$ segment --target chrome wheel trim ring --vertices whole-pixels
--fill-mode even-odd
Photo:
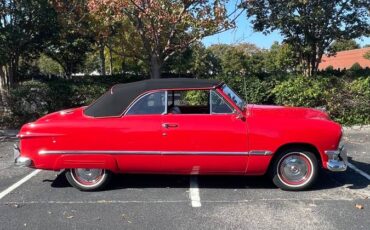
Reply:
[[[100,185],[104,180],[107,174],[106,173],[104,169],[93,169],[77,168],[75,169],[71,169],[71,176],[73,179],[79,186],[87,188],[95,187]]]
[[[312,160],[304,154],[300,152],[290,152],[280,159],[277,165],[277,174],[281,182],[287,186],[292,187],[301,187],[309,183],[313,175],[314,171],[314,166]],[[289,183],[289,178],[287,178],[287,174],[284,174],[288,171],[291,171],[294,176],[294,173],[296,177],[301,179],[290,181],[292,183]],[[285,171],[282,175],[282,168]],[[302,176],[297,176],[297,175],[301,175]],[[302,165],[304,165],[303,167],[302,169]],[[288,173],[288,177],[290,176]]]

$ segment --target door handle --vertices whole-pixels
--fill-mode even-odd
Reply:
[[[174,128],[178,127],[178,124],[170,123],[163,123],[162,126],[164,128]]]

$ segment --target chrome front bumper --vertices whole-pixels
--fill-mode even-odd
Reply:
[[[338,172],[346,171],[347,167],[347,161],[348,163],[347,156],[347,151],[345,147],[343,146],[342,146],[337,150],[331,150],[325,151],[325,153],[328,157],[327,167],[329,171]]]
[[[14,153],[14,164],[19,167],[28,167],[32,165],[32,160],[30,158],[21,156],[19,147],[16,145],[15,144],[13,149]]]

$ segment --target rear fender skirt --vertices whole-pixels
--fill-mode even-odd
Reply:
[[[54,165],[54,170],[58,170],[72,168],[97,168],[106,169],[115,173],[119,172],[118,167],[116,160],[113,156],[109,155],[89,155],[85,154],[87,155],[61,155],[57,160]]]

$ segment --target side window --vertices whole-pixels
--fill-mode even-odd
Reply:
[[[210,114],[209,97],[209,90],[180,90],[178,91],[168,91],[168,113],[177,114]]]
[[[229,105],[219,94],[212,90],[210,94],[211,96],[211,113],[218,114],[226,114],[233,113],[233,110]]]
[[[138,99],[133,105],[126,113],[126,115],[147,114],[162,114],[164,113],[166,108],[165,103],[165,92],[155,92],[146,95]]]

